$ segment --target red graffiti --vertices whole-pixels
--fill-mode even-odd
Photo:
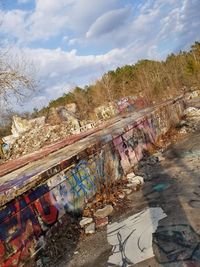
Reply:
[[[52,199],[55,203],[55,201],[52,195],[48,192],[38,200],[36,200],[34,204],[39,214],[40,215],[43,222],[48,225],[51,225],[56,222],[56,221],[58,217],[58,211],[54,204],[53,206]]]
[[[58,215],[58,211],[55,205],[55,200],[49,191],[47,193],[39,196],[39,198],[31,202],[32,195],[27,195],[13,203],[10,203],[7,209],[8,214],[6,219],[1,222],[0,227],[0,266],[5,267],[13,267],[20,266],[20,264],[24,262],[32,256],[35,252],[37,241],[43,232],[42,221],[47,226],[51,225],[57,221]],[[40,221],[38,219],[38,214],[42,220]]]

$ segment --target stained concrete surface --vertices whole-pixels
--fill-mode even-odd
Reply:
[[[152,267],[163,266],[167,267],[196,266],[200,266],[200,193],[200,131],[198,126],[195,133],[186,136],[184,140],[180,141],[176,144],[170,146],[163,154],[166,160],[159,162],[152,156],[146,158],[139,163],[138,175],[143,175],[145,179],[145,184],[142,190],[137,192],[132,193],[129,197],[128,209],[121,211],[121,215],[111,218],[111,222],[119,222],[149,207],[160,207],[167,216],[159,221],[157,230],[153,236],[152,246],[153,246],[154,257],[145,261],[135,264],[124,264],[123,267],[130,266],[146,267],[147,266]],[[108,242],[106,228],[91,236],[85,238],[78,243],[75,254],[70,261],[63,258],[57,266],[60,267],[107,267],[109,257],[112,253],[112,247]]]

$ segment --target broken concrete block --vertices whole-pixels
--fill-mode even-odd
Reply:
[[[158,152],[153,155],[159,159],[157,160],[161,162],[162,161],[166,159],[163,157],[162,153]]]
[[[108,217],[103,217],[105,218],[96,218],[95,220],[95,224],[97,229],[105,226],[108,224]]]
[[[188,117],[199,117],[200,115],[200,109],[193,107],[189,107],[185,110],[184,114]]]
[[[126,195],[130,195],[132,192],[132,190],[130,189],[123,189],[123,191]],[[132,187],[132,184],[131,185]]]
[[[113,212],[113,208],[112,205],[108,205],[104,207],[105,208],[99,209],[94,213],[95,218],[96,217],[99,218],[103,218],[108,216]]]
[[[144,183],[144,178],[141,176],[135,176],[129,179],[127,180],[129,180],[129,184],[132,184],[132,186],[141,185],[145,184]]]
[[[127,175],[127,179],[129,180],[133,179],[136,175],[132,172]]]
[[[87,217],[83,217],[81,221],[79,223],[82,229],[85,225],[92,223],[93,222],[93,218]]]
[[[186,134],[187,132],[187,131],[186,127],[184,127],[180,129],[182,130],[178,131],[182,134]]]
[[[87,227],[86,225],[85,232],[87,234],[94,234],[95,232],[95,223],[93,223],[89,224]]]
[[[129,188],[130,188],[134,189],[138,186],[132,183],[128,183],[130,184],[125,185]]]
[[[120,199],[124,199],[125,195],[124,193],[120,193],[118,196]]]

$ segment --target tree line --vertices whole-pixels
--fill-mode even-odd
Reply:
[[[195,42],[191,47],[189,51],[181,51],[176,54],[171,54],[167,56],[166,60],[162,61],[148,60],[139,60],[136,64],[119,67],[115,70],[109,71],[93,84],[85,86],[84,88],[76,87],[70,92],[63,95],[55,100],[50,101],[48,105],[40,110],[34,109],[33,116],[45,115],[50,108],[68,104],[73,102],[77,104],[77,108],[80,118],[85,119],[90,118],[91,115],[95,107],[132,95],[142,95],[151,104],[163,100],[169,99],[181,94],[181,93],[192,90],[200,89],[200,42]]]
[[[109,71],[93,84],[87,85],[83,88],[79,87],[74,88],[73,90],[54,100],[50,101],[48,105],[39,110],[35,109],[32,114],[26,113],[24,117],[33,118],[48,114],[50,108],[61,106],[71,103],[76,103],[77,107],[77,114],[80,119],[92,119],[96,107],[101,106],[128,96],[142,96],[146,102],[150,104],[175,97],[185,92],[200,89],[200,42],[195,42],[191,47],[189,51],[181,51],[176,54],[169,54],[166,59],[162,61],[148,60],[139,60],[136,64],[119,67],[115,70]],[[31,76],[27,75],[22,66],[11,66],[6,59],[0,53],[0,97],[1,105],[0,104],[1,121],[6,122],[0,126],[0,136],[10,132],[10,120],[4,117],[3,112],[8,105],[9,97],[14,96],[19,99],[23,96],[26,90],[31,91],[35,87],[35,83]],[[6,114],[7,117],[12,117]]]

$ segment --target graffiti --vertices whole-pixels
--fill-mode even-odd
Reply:
[[[153,126],[152,122],[152,118],[147,119],[143,120],[142,121],[138,123],[136,127],[133,128],[128,130],[127,132],[113,140],[115,147],[119,154],[121,159],[120,160],[121,165],[125,173],[127,173],[130,169],[130,168],[136,164],[142,159],[143,155],[143,151],[149,149],[155,144],[156,140],[156,133]]]
[[[75,212],[82,209],[87,199],[91,198],[102,184],[107,184],[113,179],[120,179],[136,164],[142,159],[145,150],[150,149],[155,143],[159,135],[168,129],[170,125],[167,121],[167,112],[171,111],[173,106],[168,105],[160,108],[147,117],[144,116],[136,121],[130,119],[127,125],[123,125],[123,134],[117,136],[115,130],[114,137],[111,133],[103,137],[100,144],[92,144],[97,150],[90,149],[82,156],[77,157],[73,155],[70,159],[66,159],[62,157],[54,160],[55,166],[44,170],[44,166],[39,166],[31,172],[28,170],[18,179],[17,188],[21,189],[27,181],[40,174],[40,179],[44,183],[36,186],[30,191],[7,203],[0,211],[0,266],[8,267],[18,266],[33,255],[39,247],[40,239],[62,216],[68,212]],[[108,239],[113,246],[113,256],[108,260],[111,262],[120,262],[121,266],[127,266],[131,262],[135,263],[145,259],[153,255],[151,244],[146,242],[146,235],[151,240],[152,231],[156,230],[158,220],[165,216],[160,208],[159,210],[150,210],[140,214],[135,217],[130,217],[128,221],[124,221],[118,229],[114,228],[108,235]],[[15,178],[1,185],[2,191],[11,189],[13,185],[16,185]],[[177,103],[175,112],[181,113],[181,104]],[[153,189],[155,190],[161,190],[161,186]],[[147,219],[153,217],[153,223]],[[161,129],[165,126],[165,130]]]
[[[152,234],[157,230],[159,220],[160,220],[166,217],[166,215],[161,208],[150,208],[131,216],[125,220],[108,225],[107,234],[108,242],[113,246],[112,250],[112,254],[108,260],[108,266],[118,266],[125,267],[131,264],[135,264],[145,260],[154,256],[153,252],[152,243]]]
[[[200,258],[200,237],[194,230],[190,225],[182,224],[166,226],[159,226],[153,236],[154,249],[155,255],[159,263],[168,263],[182,261],[190,260],[199,262]]]
[[[58,173],[62,170],[61,166],[59,165],[57,166],[56,166],[46,171],[45,174],[46,177],[49,178]]]
[[[0,264],[3,259],[4,263],[5,264],[1,266],[18,266],[19,259],[23,259],[24,255],[30,254],[31,248],[34,249],[36,242],[39,238],[44,230],[44,226],[50,226],[57,221],[58,215],[58,211],[54,205],[54,201],[51,192],[48,192],[48,187],[43,185],[39,187],[34,191],[16,200],[10,204],[0,211],[0,253],[1,257]],[[4,260],[8,259],[8,261]]]
[[[136,229],[133,229],[130,233],[124,240],[123,242],[122,240],[122,236],[119,230],[117,233],[117,236],[119,244],[119,251],[121,255],[122,263],[122,265],[120,266],[124,267],[129,266],[127,265],[132,264],[131,259],[130,261],[126,255],[126,244],[128,240]]]
[[[189,205],[193,208],[200,208],[200,193],[196,192],[194,192],[192,193],[198,197],[198,199],[192,199],[189,201]]]
[[[49,186],[51,186],[53,194],[55,198],[57,206],[59,210],[59,217],[64,213],[68,211],[69,212],[73,211],[80,210],[84,203],[86,198],[90,198],[94,193],[96,189],[97,171],[94,167],[91,162],[88,162],[82,159],[76,166],[66,171],[63,171],[61,174],[51,178],[48,182]],[[54,186],[52,189],[52,185]]]
[[[75,195],[80,196],[80,191],[83,191],[84,195],[88,195],[91,190],[95,189],[95,183],[94,185],[95,177],[91,172],[87,165],[87,162],[82,160],[82,161],[77,164],[75,168],[71,170],[71,176],[74,178],[71,180],[70,178],[68,182],[73,181],[74,182],[70,183],[71,187],[71,192]]]

